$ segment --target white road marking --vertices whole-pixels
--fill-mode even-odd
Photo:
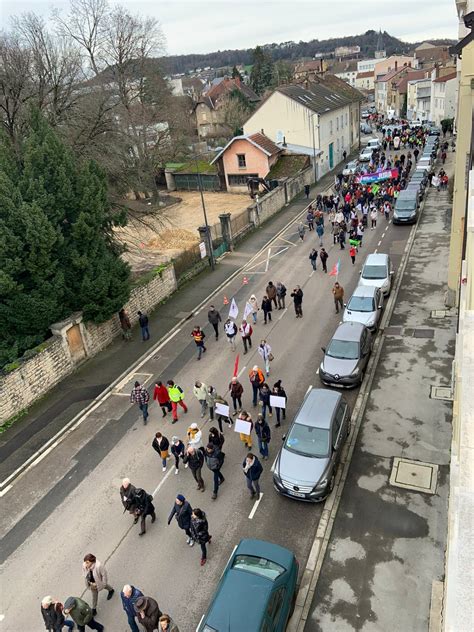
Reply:
[[[279,250],[270,256],[267,255],[267,258],[259,261],[251,266],[246,266],[244,271],[248,271],[253,269],[261,265],[262,265],[265,261],[267,266],[266,271],[258,272],[252,272],[252,274],[256,274],[259,273],[263,274],[267,271],[268,271],[269,260],[281,254],[290,248],[288,247],[290,246],[281,246]],[[269,252],[271,249],[270,247]]]
[[[287,311],[288,308],[285,307],[285,308],[282,312],[278,319],[279,320],[281,320]]]
[[[0,492],[0,498],[4,496],[12,487],[12,483],[5,488],[5,489]]]
[[[271,246],[268,250],[266,264],[265,272],[267,272],[269,267],[270,258],[271,252]]]
[[[249,519],[253,519],[253,518],[260,503],[262,499],[263,495],[263,493],[261,492],[258,499],[256,500],[252,509],[248,517]]]
[[[377,245],[378,246],[382,245],[381,244],[381,240],[380,240]]]
[[[239,372],[237,376],[238,377],[240,377],[245,370],[246,368],[246,366],[243,366],[241,370]]]
[[[278,237],[278,239],[280,239],[285,242],[289,244],[290,246],[294,247],[297,245],[292,242],[282,237]]]
[[[377,248],[374,252],[374,254],[377,254]]]
[[[275,470],[276,462],[278,457],[276,457],[271,467],[271,472],[273,473]]]
[[[155,489],[152,494],[153,498],[154,498],[163,485],[167,478],[170,476],[174,469],[174,464],[173,462],[173,467],[171,467],[162,479]]]
[[[312,270],[309,275],[309,277],[312,277],[313,276],[315,271],[313,270]]]
[[[312,388],[312,384],[311,386],[310,384],[305,394],[306,395],[309,393]]]
[[[319,366],[318,369],[316,371],[316,375],[318,375],[320,370]]]

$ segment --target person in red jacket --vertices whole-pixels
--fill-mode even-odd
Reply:
[[[356,246],[351,246],[349,253],[353,266],[355,263],[356,255],[357,251],[355,247]]]
[[[165,385],[159,380],[155,385],[153,395],[153,399],[158,402],[162,410],[163,414],[163,418],[167,416],[167,412],[171,412],[172,408],[168,391]]]

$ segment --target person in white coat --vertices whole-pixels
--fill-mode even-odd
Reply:
[[[198,449],[203,450],[202,435],[202,431],[198,427],[197,423],[192,423],[188,429],[187,434],[188,442],[188,446],[190,446],[197,450]]]
[[[273,357],[271,353],[271,348],[269,344],[265,340],[261,340],[261,342],[259,346],[258,351],[264,362],[266,374],[268,376],[270,372],[270,362]]]
[[[253,322],[255,325],[257,322],[257,313],[259,309],[258,304],[257,297],[253,294],[252,293],[248,302],[252,308],[252,312]]]

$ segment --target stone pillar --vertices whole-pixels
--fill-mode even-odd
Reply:
[[[249,223],[255,227],[259,226],[259,221],[257,205],[253,205],[249,207],[248,206],[249,222]]]
[[[234,249],[231,220],[231,213],[223,213],[219,215],[219,219],[221,224],[222,236],[228,250],[231,251]]]
[[[211,259],[210,261],[212,250],[212,242],[210,232],[206,226],[200,226],[198,228],[200,239],[200,241],[205,243],[206,247],[207,257],[211,266]]]
[[[166,169],[165,170],[165,178],[168,192],[169,191],[175,191],[176,189],[176,185],[174,175],[170,170]]]

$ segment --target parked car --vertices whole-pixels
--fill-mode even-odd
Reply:
[[[333,489],[337,468],[344,442],[350,431],[350,408],[339,393],[325,389],[312,388],[306,395],[289,429],[275,462],[273,481],[276,491],[285,496],[309,502],[318,502],[324,500]]]
[[[389,255],[381,253],[373,253],[368,255],[361,271],[361,275],[359,285],[368,286],[374,286],[380,288],[384,296],[389,296],[391,289],[393,272]]]
[[[367,327],[372,331],[376,330],[380,319],[383,307],[383,296],[382,292],[379,288],[372,286],[365,286],[359,285],[353,293],[345,307],[343,318],[343,322],[357,322],[361,323]]]
[[[363,110],[361,113],[361,118],[363,119],[367,119],[369,116],[369,112],[367,110]]]
[[[415,188],[410,189],[408,188],[401,192],[398,197],[395,204],[393,216],[393,224],[400,224],[415,223],[418,217],[419,201],[419,189],[414,185]]]
[[[373,150],[375,149],[376,150],[380,149],[382,145],[380,140],[377,138],[373,138],[369,140],[367,144],[367,148],[369,148]]]
[[[430,126],[432,127],[429,127],[428,132],[429,136],[440,136],[441,131],[439,127],[434,126]]]
[[[422,171],[415,171],[412,175],[409,181],[408,185],[414,184],[414,183],[418,184],[422,187],[423,191],[425,190],[428,184],[428,178],[427,174],[425,170],[420,170]]]
[[[409,181],[406,187],[403,191],[403,193],[407,192],[413,195],[416,194],[418,198],[418,207],[420,207],[422,201],[424,196],[424,188],[421,181],[416,179],[412,181]]]
[[[201,619],[197,627],[197,632],[218,632],[231,631],[260,632],[264,630],[279,632],[284,632],[295,605],[299,565],[292,551],[267,541],[252,539],[243,539],[234,549],[228,561],[208,609]]]
[[[359,156],[359,161],[362,162],[370,162],[372,158],[372,149],[367,147],[362,150],[362,151]]]
[[[360,127],[361,132],[365,134],[372,134],[373,132],[372,128],[369,124],[365,122],[361,122]]]
[[[358,322],[346,322],[340,324],[327,347],[323,348],[324,356],[319,369],[319,376],[324,385],[345,388],[351,388],[359,385],[362,381],[365,369],[368,362],[372,345],[372,337],[368,328]]]
[[[356,173],[358,169],[358,164],[359,164],[357,160],[350,161],[352,162],[347,163],[345,167],[342,172],[344,176],[347,176],[352,175]]]

